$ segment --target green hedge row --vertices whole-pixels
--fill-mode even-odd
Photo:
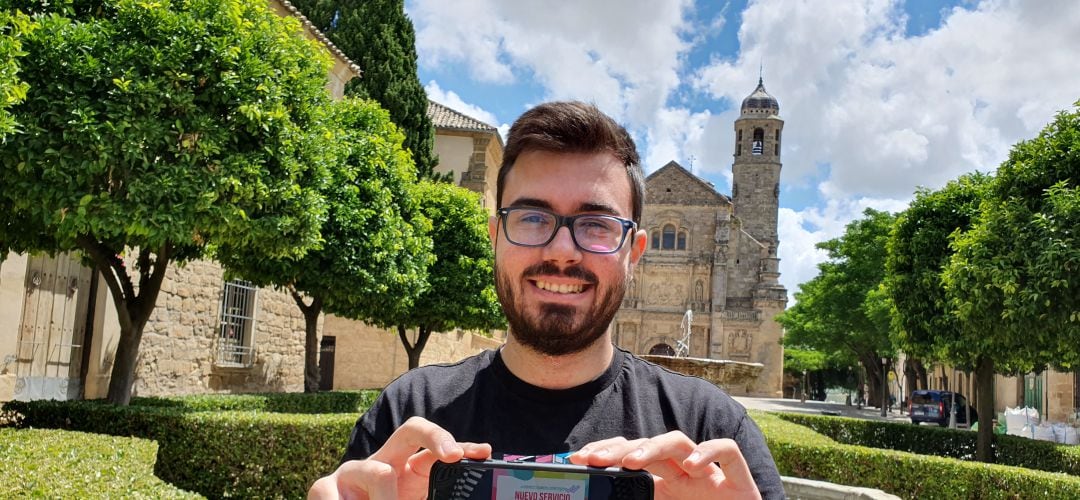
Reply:
[[[193,411],[197,404],[116,407],[95,401],[6,403],[5,409],[20,412],[23,426],[59,428],[152,439],[158,442],[157,459],[141,458],[140,463],[153,464],[156,476],[178,487],[210,497],[302,498],[311,482],[335,468],[358,414],[288,414],[259,411]],[[878,489],[907,498],[1080,498],[1080,477],[1005,466],[984,464],[839,443],[830,437],[776,415],[752,411],[754,419],[763,430],[781,474]],[[132,484],[132,493],[158,497],[154,485]]]
[[[317,414],[336,413],[361,413],[371,406],[381,391],[376,390],[363,390],[361,391],[340,391],[309,393],[266,393],[244,394],[219,394],[132,398],[130,406],[168,407],[195,411],[261,411],[281,413]]]
[[[74,430],[119,436],[132,436],[155,440],[159,447],[154,471],[160,478],[177,486],[212,498],[233,497],[256,498],[302,498],[313,480],[335,470],[359,413],[307,414],[290,414],[259,411],[193,411],[184,406],[115,406],[93,401],[7,402],[5,410],[20,413],[20,426]]]
[[[152,441],[136,438],[126,438],[50,429],[26,429],[0,428],[0,498],[171,498],[202,498],[198,495],[181,490],[155,476],[152,469],[159,446]]]
[[[977,436],[975,432],[951,430],[943,428],[900,423],[805,414],[781,413],[780,417],[791,422],[803,425],[832,438],[840,443],[904,451],[925,455],[974,460]],[[995,435],[995,463],[1051,472],[1061,472],[1080,477],[1080,446],[1071,446],[1007,435]]]
[[[787,420],[789,416],[752,412],[753,417],[762,429],[781,474],[847,485],[874,488],[905,498],[934,499],[976,498],[981,499],[1013,499],[1017,498],[1068,499],[1080,498],[1080,478],[1061,473],[1053,473],[1010,466],[981,463],[838,443],[828,437]]]

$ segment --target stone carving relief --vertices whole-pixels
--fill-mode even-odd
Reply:
[[[685,302],[686,296],[684,286],[680,284],[665,283],[661,283],[652,288],[649,295],[649,303],[655,305],[680,305]]]
[[[751,355],[752,338],[752,334],[744,329],[738,329],[728,332],[728,352],[731,357],[738,357],[747,358]]]

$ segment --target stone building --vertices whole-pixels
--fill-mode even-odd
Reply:
[[[787,290],[778,282],[779,270],[777,224],[782,128],[778,104],[760,80],[756,90],[742,102],[741,114],[734,124],[735,145],[732,195],[727,197],[674,161],[646,177],[646,201],[641,226],[648,234],[648,248],[634,273],[634,279],[616,319],[615,339],[620,346],[639,354],[677,354],[695,357],[761,363],[765,367],[756,381],[741,389],[744,394],[780,397],[783,367],[782,329],[773,317],[786,308]],[[690,328],[690,338],[684,339],[687,322]]]
[[[169,265],[154,312],[145,327],[133,387],[133,395],[160,395],[211,392],[294,391],[303,390],[304,318],[289,295],[270,289],[256,289],[240,281],[225,281],[222,267],[210,261],[195,261],[183,267]],[[55,257],[11,253],[0,264],[0,401],[14,399],[92,399],[106,396],[120,330],[112,298],[99,274],[81,265],[77,256],[62,254]],[[297,16],[306,36],[319,42],[332,54],[333,64],[327,79],[327,90],[336,100],[342,97],[346,81],[361,74],[358,68],[286,0],[269,0],[271,10],[281,16]]]

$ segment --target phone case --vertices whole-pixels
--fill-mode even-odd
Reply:
[[[599,468],[568,464],[491,460],[483,461],[463,460],[455,463],[436,462],[432,468],[429,480],[428,500],[466,500],[471,499],[504,500],[653,500],[653,482],[650,473],[616,468]]]

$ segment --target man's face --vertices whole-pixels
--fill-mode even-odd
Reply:
[[[576,246],[567,227],[560,227],[553,240],[543,247],[521,247],[508,242],[497,217],[491,217],[489,231],[495,250],[496,289],[510,326],[510,333],[516,341],[540,353],[555,356],[579,352],[605,337],[611,320],[619,308],[633,269],[645,248],[645,231],[631,232],[617,252],[603,255],[585,252]],[[542,208],[564,216],[587,214],[610,215],[627,219],[632,217],[631,186],[625,167],[611,153],[575,154],[528,151],[519,156],[504,180],[502,207]]]

